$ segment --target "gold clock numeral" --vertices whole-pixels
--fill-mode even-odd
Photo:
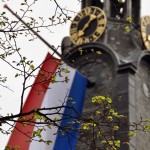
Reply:
[[[85,8],[85,15],[89,15],[91,12],[91,10],[88,6],[86,10]]]
[[[102,24],[98,24],[98,27],[104,27],[106,25]]]
[[[103,13],[102,15],[101,13],[97,15],[98,20],[104,19],[103,17],[102,19]]]
[[[143,20],[142,25],[144,28],[146,25],[146,24]]]
[[[90,41],[94,41],[99,38],[98,37],[96,34],[95,34],[94,34],[89,37]]]
[[[71,28],[76,28],[78,24],[78,23],[79,22],[75,21],[71,24]]]
[[[96,9],[94,9],[93,14],[96,15]]]
[[[93,41],[93,37],[91,35],[89,38],[90,43],[91,42]]]
[[[145,45],[149,48],[150,47],[149,43],[150,45],[149,41],[145,41]]]
[[[77,29],[75,28],[71,28],[70,33],[71,35],[77,32]]]
[[[95,36],[99,37],[100,35],[100,33],[96,31],[94,34]]]
[[[96,31],[101,34],[103,33],[104,26],[101,24],[97,27]]]
[[[85,41],[85,43],[89,43],[89,38],[86,38]]]
[[[99,20],[98,23],[98,25],[105,24],[106,21],[103,19],[104,20]]]
[[[72,35],[72,39],[73,41],[77,41],[78,37],[76,33],[75,33],[73,34]]]
[[[142,32],[144,42],[145,40],[146,42],[146,33],[144,32]]]
[[[77,44],[79,45],[82,44],[83,40],[84,39],[80,38],[77,40]]]
[[[79,15],[77,17],[81,18],[80,19],[84,17],[83,13],[81,12],[77,14]]]
[[[91,8],[91,14],[94,14],[95,16],[96,10],[95,8]]]
[[[75,17],[75,21],[80,21],[82,17],[82,13],[81,16],[79,15]]]
[[[149,23],[149,18],[147,17],[144,18],[144,22],[145,24]]]
[[[83,39],[83,43],[89,43],[89,38],[84,37]]]
[[[97,37],[96,35],[92,35],[92,36],[94,40],[98,38]]]
[[[141,29],[142,31],[146,31],[146,26],[142,25]]]
[[[95,8],[94,14],[97,16],[102,13],[98,10],[96,9]]]
[[[87,15],[85,14],[85,10],[81,10],[83,11],[81,12],[83,16]]]

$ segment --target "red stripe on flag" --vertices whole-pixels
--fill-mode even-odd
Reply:
[[[57,59],[52,56],[48,53],[44,62],[32,87],[24,105],[22,113],[27,112],[32,110],[36,108],[40,108],[42,104],[43,99],[45,95],[45,92],[40,92],[40,94],[34,89],[36,89],[40,91],[46,91],[48,87],[48,86],[45,85],[49,85],[50,81],[50,80],[52,76],[55,72],[57,68],[59,63],[56,63],[61,61]],[[20,150],[28,150],[29,148],[30,143],[25,140],[30,139],[25,135],[23,133],[28,133],[26,134],[31,137],[34,129],[34,125],[32,126],[28,125],[25,127],[20,123],[16,123],[14,131],[13,131],[11,136],[7,145],[11,147],[18,146],[20,147]],[[48,77],[45,79],[49,81],[47,81],[43,83],[40,82],[43,81],[43,77],[41,76],[42,72],[44,72],[44,76]],[[17,129],[18,129],[21,131],[20,133]]]

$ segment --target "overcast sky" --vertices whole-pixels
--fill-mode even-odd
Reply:
[[[1,70],[4,70],[4,74],[8,77],[9,77],[9,81],[7,83],[8,86],[14,90],[14,92],[6,90],[6,89],[0,87],[0,105],[1,109],[0,110],[0,114],[7,114],[7,112],[11,112],[16,113],[19,111],[19,96],[18,92],[21,87],[21,84],[19,85],[16,83],[20,80],[14,80],[14,75],[15,73],[11,71],[11,68],[10,68],[4,63],[0,61],[0,66]],[[21,40],[20,38],[20,47],[21,45],[23,55],[27,56],[27,58],[34,60],[35,64],[37,64],[42,61],[45,57],[46,54],[49,50],[43,43],[39,41],[31,42],[29,43],[26,38],[22,38]],[[53,28],[53,33],[49,34],[43,33],[43,35],[49,43],[54,45],[56,46],[61,44],[61,41],[64,36],[69,35],[69,29],[70,23],[68,23],[63,26],[59,26],[59,28]],[[35,7],[35,12],[39,13],[44,15],[48,15],[54,10],[50,10],[45,0],[44,0],[44,4],[42,0],[39,0],[39,3],[37,7]],[[68,9],[78,11],[80,8],[76,0],[71,0],[71,4],[69,0],[59,0],[62,4],[63,6],[68,5],[69,5]],[[150,15],[150,1],[148,0],[142,0],[142,10],[141,12],[142,16],[146,15]],[[8,138],[9,137],[2,134],[0,134],[0,150],[3,150],[5,145],[6,145]],[[7,2],[12,9],[15,10],[19,8],[19,6],[17,2],[17,0],[10,0],[10,3],[9,1]],[[0,13],[4,11],[3,6],[4,3],[0,2]],[[54,6],[50,6],[55,9],[55,4]]]

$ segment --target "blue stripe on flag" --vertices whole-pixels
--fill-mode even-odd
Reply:
[[[85,93],[86,89],[87,81],[84,77],[79,74],[79,72],[76,72],[74,80],[72,84],[72,86],[69,95],[72,99],[67,101],[67,106],[73,106],[77,112],[81,114],[82,112],[83,105]],[[76,146],[78,134],[77,130],[67,130],[69,134],[65,133],[63,136],[59,129],[58,134],[55,142],[54,149],[55,150],[75,150],[76,148]],[[65,108],[64,113],[64,115],[62,121],[60,125],[62,127],[68,126],[68,122],[74,122],[74,118],[70,118],[70,116],[76,117],[78,117],[78,114],[74,111],[71,109]],[[76,123],[70,126],[74,128],[74,129],[78,129],[79,128],[79,124]],[[72,104],[72,101],[77,103],[73,104]],[[67,116],[68,114],[69,116]]]

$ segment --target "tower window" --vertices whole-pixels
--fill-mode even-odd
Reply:
[[[141,4],[140,0],[135,0],[137,1],[133,0],[132,1],[132,17],[133,21],[137,24],[139,24],[140,20],[140,4]]]
[[[118,0],[111,0],[111,17],[118,18],[116,19],[120,18],[124,18],[124,17],[126,13],[126,2],[127,4],[126,0],[122,0],[122,3],[118,2]]]

